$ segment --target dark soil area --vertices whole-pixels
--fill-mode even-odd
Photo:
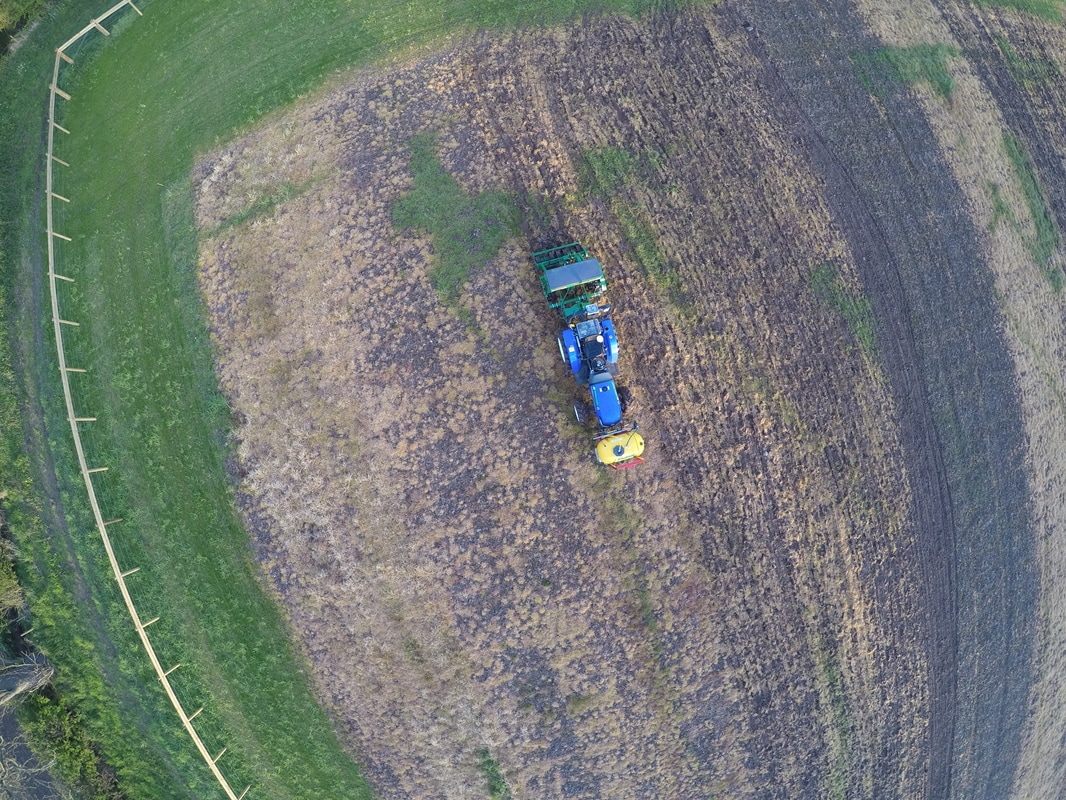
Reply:
[[[1004,340],[990,273],[964,198],[913,95],[902,86],[875,102],[852,68],[851,55],[878,47],[846,3],[797,3],[751,4],[733,19],[753,24],[752,41],[765,66],[765,77],[778,99],[776,108],[802,140],[826,186],[835,219],[843,229],[878,319],[880,350],[897,405],[912,488],[926,590],[931,701],[929,797],[1002,798],[1009,794],[1026,718],[1037,585],[1024,462],[1025,442],[1011,360]]]

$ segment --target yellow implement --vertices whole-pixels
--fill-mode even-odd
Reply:
[[[641,457],[645,448],[644,438],[636,430],[631,430],[608,435],[598,440],[596,444],[596,457],[600,463],[616,469],[623,469],[635,466],[643,461]]]

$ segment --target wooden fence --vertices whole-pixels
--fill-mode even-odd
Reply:
[[[132,0],[122,0],[88,23],[56,50],[49,97],[46,166],[46,210],[47,266],[56,351],[67,416],[80,469],[97,529],[127,610],[149,661],[184,728],[229,800],[243,800],[250,791],[250,785],[237,794],[217,764],[228,749],[224,746],[217,754],[211,755],[194,726],[194,720],[204,711],[203,706],[188,714],[168,677],[183,665],[179,663],[163,668],[146,629],[160,621],[158,616],[143,621],[130,592],[126,579],[140,571],[138,566],[124,567],[118,562],[108,529],[121,523],[122,519],[105,519],[94,488],[93,475],[107,471],[107,466],[88,466],[80,433],[80,426],[95,423],[96,417],[79,415],[75,411],[70,385],[70,374],[86,372],[86,368],[68,366],[64,346],[64,327],[77,327],[80,323],[62,317],[60,313],[58,282],[75,282],[75,277],[57,273],[55,267],[56,240],[70,242],[71,238],[54,229],[54,201],[70,204],[72,199],[54,192],[53,171],[56,165],[69,168],[68,163],[55,156],[55,136],[57,131],[66,136],[75,134],[56,122],[57,97],[68,103],[72,96],[59,87],[61,66],[75,63],[66,50],[87,35],[111,35],[104,23],[127,7],[138,15],[142,13]]]

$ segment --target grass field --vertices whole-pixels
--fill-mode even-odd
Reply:
[[[75,99],[60,110],[60,120],[73,134],[57,144],[57,155],[73,166],[57,176],[56,190],[73,200],[58,211],[57,228],[74,240],[60,249],[58,269],[79,279],[60,299],[64,315],[82,323],[68,338],[69,358],[92,369],[72,386],[79,411],[101,418],[85,435],[91,460],[112,468],[97,484],[107,514],[127,520],[116,539],[121,559],[143,567],[132,590],[141,609],[164,619],[152,632],[164,659],[186,664],[175,682],[190,705],[207,704],[201,727],[210,747],[230,746],[222,766],[235,784],[254,783],[269,798],[367,796],[368,791],[314,703],[276,607],[259,585],[226,476],[228,413],[216,386],[193,273],[196,246],[186,182],[195,155],[320,83],[331,71],[466,28],[554,22],[593,4],[573,2],[318,3],[298,9],[276,0],[252,0],[228,7],[197,0],[179,3],[145,3],[145,18],[126,17],[109,40],[74,52],[78,65],[62,80]],[[38,500],[43,484],[31,488],[32,462],[19,462],[4,478],[19,485],[24,517],[17,532],[36,623],[35,636],[59,666],[59,683],[77,702],[106,759],[117,768],[129,797],[211,797],[219,793],[166,704],[133,637],[94,536],[74,467],[47,340],[37,338],[41,297],[30,289],[42,272],[39,202],[42,118],[24,110],[43,107],[51,50],[105,4],[61,3],[3,67],[3,217],[20,221],[2,231],[3,269],[11,320],[24,382],[5,384],[6,397],[41,403],[48,432],[39,437],[39,462],[56,459],[59,498],[71,536],[41,537],[51,501]],[[596,9],[642,12],[642,1],[596,2]],[[17,424],[4,428],[9,452],[20,450]]]

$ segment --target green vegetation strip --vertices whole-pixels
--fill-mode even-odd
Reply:
[[[653,4],[637,0],[444,0],[428,3],[327,0],[310,4],[255,0],[222,6],[209,0],[141,4],[145,17],[119,21],[109,38],[79,49],[63,80],[74,100],[63,105],[58,156],[72,165],[58,176],[57,190],[73,202],[58,209],[57,229],[74,240],[59,243],[59,268],[79,281],[62,287],[64,315],[82,323],[67,337],[71,360],[91,369],[74,377],[78,412],[100,417],[85,433],[91,460],[112,469],[98,478],[98,492],[110,515],[126,519],[114,534],[122,563],[142,566],[133,588],[139,607],[162,617],[152,634],[167,662],[187,664],[174,677],[182,698],[208,706],[198,723],[206,740],[231,747],[221,765],[234,784],[255,783],[257,796],[274,798],[368,797],[369,791],[317,707],[279,611],[261,587],[225,473],[230,416],[217,387],[195,277],[196,235],[187,178],[195,156],[319,84],[330,72],[465,28],[556,22],[588,8],[636,13]],[[18,50],[0,62],[0,219],[0,255],[6,338],[0,370],[2,507],[19,548],[19,570],[33,611],[34,639],[57,666],[56,689],[73,704],[99,752],[115,770],[127,798],[211,798],[220,794],[174,717],[137,643],[93,531],[64,423],[51,345],[40,332],[42,122],[53,50],[107,4],[59,0]],[[30,430],[24,452],[22,404],[41,406],[47,427]],[[58,507],[43,495],[49,455],[56,461]],[[48,516],[60,508],[71,535]],[[7,355],[9,346],[19,353],[18,375]],[[179,187],[168,200],[162,187]]]
[[[1004,147],[1012,165],[1027,205],[1034,227],[1034,234],[1026,239],[1030,253],[1056,293],[1062,291],[1064,284],[1064,275],[1061,267],[1051,263],[1052,256],[1057,252],[1061,241],[1059,231],[1048,207],[1036,176],[1035,170],[1027,153],[1019,140],[1009,133],[1004,135]]]
[[[839,275],[835,265],[827,263],[818,266],[811,275],[811,287],[814,294],[830,308],[841,315],[855,339],[865,354],[872,357],[876,351],[876,340],[871,306],[867,298],[848,289]]]
[[[1006,8],[1024,12],[1043,19],[1057,22],[1062,20],[1063,10],[1065,4],[1064,0],[973,0],[979,6]]]
[[[901,47],[882,47],[871,51],[852,54],[852,60],[860,77],[871,92],[877,93],[882,81],[912,85],[925,82],[943,97],[950,97],[954,87],[954,81],[948,68],[948,61],[960,55],[958,49],[945,44],[936,43]]]
[[[445,169],[436,154],[436,138],[428,132],[416,136],[411,143],[412,191],[397,203],[393,210],[394,223],[400,228],[417,230],[432,235],[435,263],[429,274],[432,284],[445,303],[455,305],[474,265],[483,265],[493,257],[507,238],[518,232],[517,212],[512,198],[504,192],[489,191],[469,196]]]
[[[644,273],[676,311],[686,313],[691,312],[691,304],[684,290],[682,279],[663,253],[651,223],[637,202],[627,197],[623,191],[635,181],[640,163],[637,157],[620,148],[608,146],[584,151],[580,167],[582,187],[586,195],[597,198],[608,205],[618,222],[626,242]]]

